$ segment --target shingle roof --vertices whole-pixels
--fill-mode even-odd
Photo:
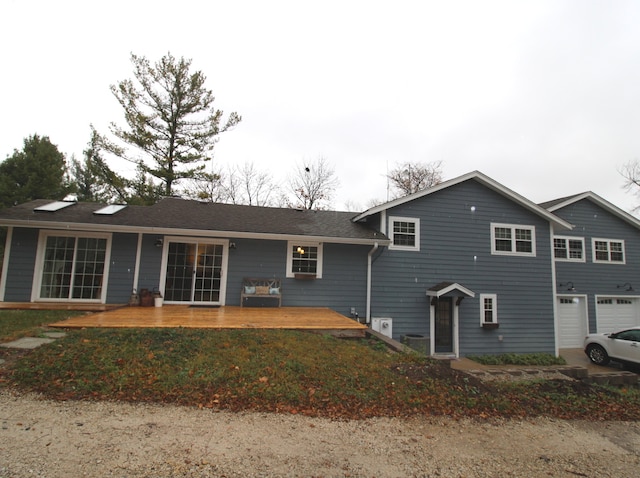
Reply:
[[[571,200],[580,196],[584,195],[586,193],[579,193],[581,194],[577,194],[560,198],[555,199],[540,203],[538,205],[546,209],[551,209],[555,206]]]
[[[557,215],[562,215],[562,210],[568,206],[583,200],[588,200],[630,224],[634,227],[640,229],[640,220],[606,200],[591,191],[587,191],[582,193],[553,200],[540,204],[540,206]]]
[[[242,235],[250,237],[290,236],[335,239],[340,242],[372,243],[376,241],[387,241],[386,236],[361,224],[352,222],[353,213],[347,212],[302,210],[287,208],[274,208],[203,202],[173,198],[166,198],[151,206],[129,206],[112,215],[95,215],[95,211],[105,206],[104,204],[79,202],[53,213],[33,210],[53,201],[47,200],[36,200],[0,211],[0,225],[19,225],[25,227],[51,227],[71,224],[82,229],[117,230],[126,229],[164,231],[193,231]]]

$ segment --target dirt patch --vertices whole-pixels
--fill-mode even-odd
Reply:
[[[439,380],[451,385],[466,388],[473,387],[480,391],[492,391],[493,389],[480,379],[474,376],[451,368],[448,364],[437,361],[428,361],[423,363],[404,363],[393,365],[392,370],[396,373],[405,377],[415,383],[421,382],[427,380]]]
[[[635,477],[640,463],[640,427],[639,423],[607,422],[597,423],[543,419],[525,420],[455,420],[444,417],[385,418],[351,421],[265,413],[235,413],[168,405],[130,404],[103,402],[57,402],[0,390],[0,477],[45,476],[50,478],[74,476],[99,477],[272,477],[289,476],[320,477],[497,477]]]

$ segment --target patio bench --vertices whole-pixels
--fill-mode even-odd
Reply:
[[[242,282],[241,299],[241,306],[266,307],[281,307],[282,289],[281,280],[277,278],[244,278]]]

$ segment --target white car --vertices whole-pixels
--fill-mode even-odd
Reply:
[[[631,364],[640,365],[640,327],[635,327],[618,332],[607,334],[591,334],[586,337],[584,343],[584,351],[592,362],[599,365],[606,365],[611,360]]]

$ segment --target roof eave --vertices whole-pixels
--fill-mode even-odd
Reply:
[[[434,193],[461,183],[471,179],[475,179],[491,189],[512,200],[534,213],[542,217],[554,225],[563,229],[572,230],[574,225],[556,216],[549,211],[545,209],[487,176],[479,171],[474,171],[458,177],[441,183],[428,189],[389,202],[370,209],[354,217],[351,221],[356,222],[372,215]]]
[[[614,215],[625,221],[634,227],[640,230],[640,220],[628,213],[596,194],[590,191],[589,191],[573,196],[564,201],[547,208],[550,212],[554,212],[568,206],[576,203],[585,199],[590,200],[609,212]]]
[[[200,237],[209,237],[213,236],[223,238],[277,240],[293,240],[313,242],[360,245],[373,245],[377,243],[383,246],[389,245],[391,241],[387,237],[357,238],[312,235],[266,233],[212,230],[190,229],[159,227],[148,227],[86,223],[66,223],[47,221],[15,220],[2,221],[2,226],[9,226],[41,229],[117,233],[136,233],[178,235]]]

